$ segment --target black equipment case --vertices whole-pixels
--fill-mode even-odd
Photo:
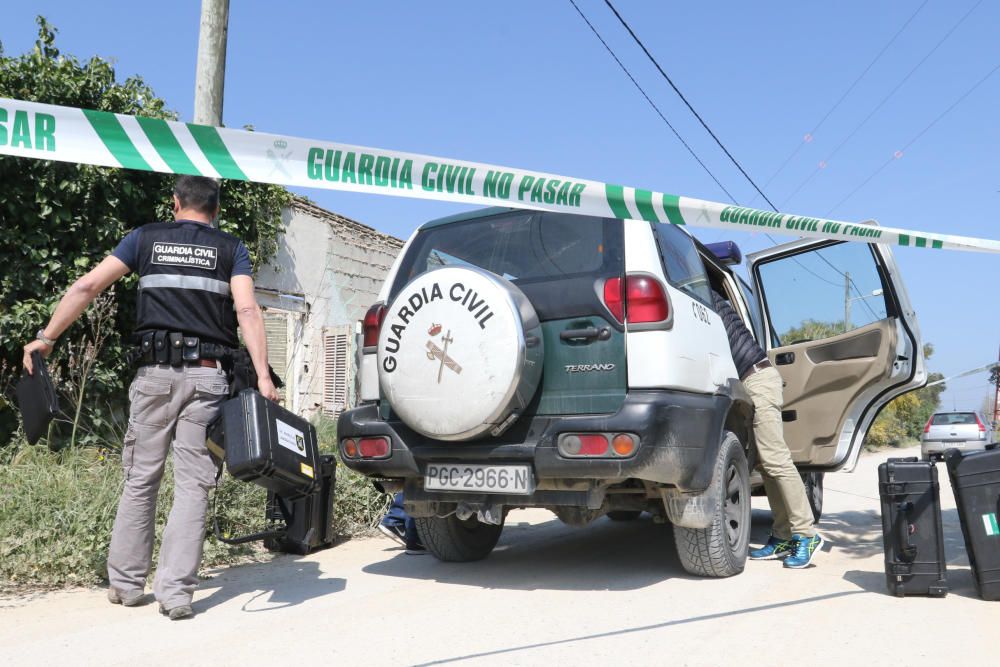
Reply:
[[[879,466],[878,471],[887,584],[889,592],[897,596],[916,595],[945,596],[948,590],[940,505],[938,475],[933,463],[919,461],[913,458],[891,458]]]
[[[319,469],[320,485],[314,494],[290,501],[273,492],[269,492],[265,518],[270,522],[279,522],[287,519],[287,529],[284,534],[266,539],[263,545],[270,550],[305,555],[315,550],[329,546],[333,543],[335,538],[332,523],[336,465],[336,458],[332,455],[322,455]]]
[[[1000,528],[997,521],[1000,516],[1000,449],[964,454],[960,450],[953,449],[946,452],[945,459],[954,493],[967,553],[980,597],[986,600],[1000,600]]]
[[[244,389],[234,398],[224,403],[219,416],[209,427],[207,445],[214,455],[225,460],[227,470],[236,479],[255,483],[289,501],[310,495],[319,487],[320,461],[315,427],[306,420],[268,400],[253,389]]]

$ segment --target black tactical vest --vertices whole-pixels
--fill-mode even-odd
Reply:
[[[200,337],[203,341],[238,348],[237,323],[230,287],[235,252],[239,240],[206,224],[189,222],[150,223],[139,229],[137,272],[139,276],[138,313],[134,338],[150,331],[165,330]]]

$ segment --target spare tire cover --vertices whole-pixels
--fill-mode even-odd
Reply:
[[[382,398],[388,401],[396,415],[413,430],[439,440],[468,440],[492,431],[494,435],[507,428],[531,399],[537,389],[543,366],[543,342],[537,314],[524,294],[513,283],[485,270],[466,267],[444,267],[421,274],[404,287],[389,307],[380,331],[377,356]]]

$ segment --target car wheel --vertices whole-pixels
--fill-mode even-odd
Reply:
[[[712,523],[706,528],[700,529],[675,526],[673,531],[679,559],[685,570],[693,574],[712,577],[727,577],[740,573],[744,568],[748,553],[750,522],[750,487],[747,460],[741,443],[734,433],[725,432],[713,473],[713,484],[719,500]]]
[[[824,473],[820,472],[811,472],[807,473],[802,473],[802,478],[805,488],[807,497],[815,522],[819,521],[822,514],[824,492],[823,487]]]
[[[495,525],[481,522],[474,516],[463,521],[453,514],[445,518],[431,517],[415,519],[417,533],[426,549],[440,560],[451,562],[464,562],[480,560],[489,555],[497,544],[503,528],[503,524]]]
[[[608,512],[606,516],[613,521],[619,522],[632,521],[638,519],[642,513],[642,511],[634,510],[618,510]]]

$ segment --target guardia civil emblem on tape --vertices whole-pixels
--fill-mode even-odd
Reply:
[[[0,98],[0,154],[94,165],[335,190],[340,190],[484,205],[495,205],[742,231],[758,230],[821,239],[872,242],[933,249],[947,249],[999,253],[1000,241],[831,220],[752,209],[608,183],[486,164],[293,137],[192,124]]]

